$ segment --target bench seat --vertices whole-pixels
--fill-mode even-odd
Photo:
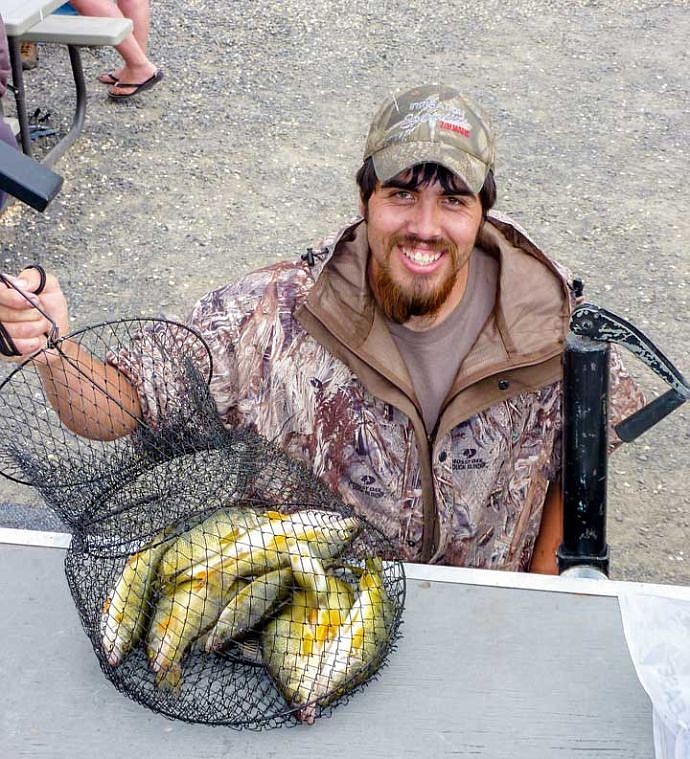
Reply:
[[[132,20],[125,18],[97,17],[62,15],[53,14],[47,17],[20,36],[22,41],[59,43],[77,46],[114,46],[123,41],[132,30]]]

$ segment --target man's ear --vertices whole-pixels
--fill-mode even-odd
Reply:
[[[367,218],[367,205],[364,201],[360,194],[359,203],[359,212],[362,217],[366,220]]]

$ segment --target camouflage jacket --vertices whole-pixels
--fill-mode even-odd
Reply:
[[[310,466],[314,472],[390,538],[403,559],[473,567],[527,570],[539,527],[547,486],[559,469],[561,353],[572,301],[566,274],[513,225],[493,214],[482,226],[478,243],[500,261],[499,292],[496,307],[464,362],[445,401],[434,434],[427,436],[409,375],[367,285],[366,268],[368,253],[365,222],[358,220],[325,244],[317,261],[278,262],[206,295],[194,309],[189,322],[209,345],[214,362],[211,390],[224,424],[252,428]],[[611,416],[621,419],[640,403],[640,396],[616,359],[612,368]]]

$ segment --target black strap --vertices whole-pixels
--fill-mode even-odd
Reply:
[[[3,324],[0,321],[0,354],[7,357],[15,357],[21,355]]]

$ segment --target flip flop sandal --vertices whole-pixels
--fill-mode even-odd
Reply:
[[[119,83],[119,77],[115,76],[113,72],[106,72],[101,74],[97,77],[97,81],[105,85],[113,86]]]
[[[118,82],[116,86],[124,88],[134,88],[132,92],[120,94],[118,93],[114,93],[109,89],[108,94],[109,98],[113,100],[119,101],[128,99],[154,86],[163,79],[163,72],[160,68],[148,79],[140,83],[128,83]]]

